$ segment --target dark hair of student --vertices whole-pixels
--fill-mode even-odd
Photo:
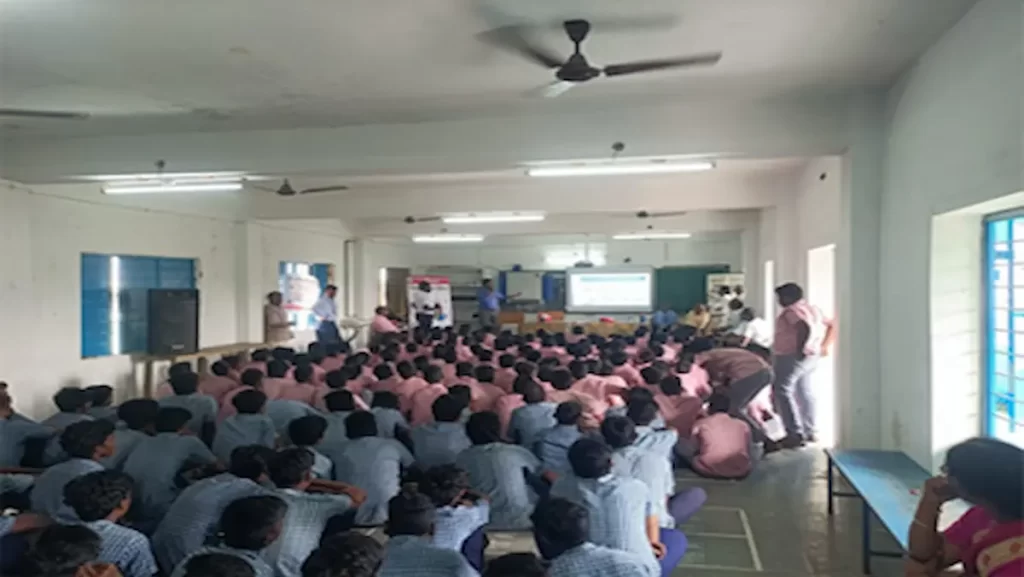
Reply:
[[[542,557],[551,560],[565,552],[586,543],[590,533],[589,513],[584,507],[566,499],[558,498],[547,498],[538,503],[531,517],[535,540]]]
[[[520,362],[515,365],[514,368],[515,373],[519,376],[523,376],[532,377],[536,374],[537,369],[537,365],[531,362]]]
[[[441,383],[443,381],[444,377],[441,367],[434,365],[428,365],[423,371],[424,378],[428,383],[433,384]]]
[[[441,360],[448,364],[455,364],[457,360],[457,354],[454,347],[449,345],[450,346],[445,346],[442,352]]]
[[[228,375],[230,371],[230,367],[225,361],[219,360],[211,364],[210,370],[214,375],[223,377]]]
[[[584,379],[590,372],[588,364],[581,360],[577,359],[570,362],[568,366],[569,371],[574,380]]]
[[[516,358],[514,355],[505,353],[499,356],[498,361],[499,366],[506,369],[515,367],[516,362]]]
[[[269,463],[268,470],[271,481],[279,488],[293,488],[310,478],[311,472],[314,462],[314,456],[308,449],[298,447],[279,451]]]
[[[431,407],[435,422],[454,423],[458,421],[463,407],[460,401],[448,394],[446,394],[437,398],[433,403]]]
[[[274,359],[269,361],[267,364],[267,376],[271,378],[285,378],[289,367],[287,363],[281,360]]]
[[[294,349],[289,347],[276,347],[272,352],[273,358],[284,361],[290,363],[296,353]]]
[[[783,306],[789,306],[803,299],[804,297],[804,291],[797,283],[785,283],[775,288],[775,293],[779,302]]]
[[[473,377],[475,368],[473,364],[469,362],[458,362],[455,366],[456,376],[463,377]]]
[[[477,354],[476,352],[476,356],[479,362],[484,363],[489,363],[493,360],[494,356],[493,352],[489,350],[481,348]]]
[[[375,367],[373,371],[375,378],[379,381],[390,379],[395,374],[391,367],[386,363],[382,363]]]
[[[683,391],[682,382],[679,376],[675,375],[669,375],[662,379],[658,386],[662,393],[668,396],[676,396],[682,394]]]
[[[608,416],[602,423],[600,429],[602,435],[606,443],[613,449],[617,449],[630,446],[636,438],[635,425],[629,418],[620,416]]]
[[[650,386],[657,385],[661,380],[663,376],[663,371],[653,366],[648,366],[641,370],[641,376],[646,384]]]
[[[474,374],[477,381],[481,383],[493,383],[495,376],[495,372],[493,367],[488,365],[477,365],[474,371]]]
[[[388,519],[386,527],[386,534],[391,537],[406,535],[417,536],[426,536],[432,534],[436,515],[436,509],[433,502],[425,495],[414,490],[404,490],[388,502]]]
[[[277,453],[273,449],[260,445],[246,445],[234,448],[230,455],[228,472],[237,477],[255,481],[268,472],[268,465]]]
[[[651,399],[647,398],[632,397],[627,404],[627,415],[637,426],[648,426],[654,421],[657,416],[658,408],[657,404]]]
[[[349,531],[331,535],[322,540],[319,548],[313,551],[301,567],[301,577],[372,577],[377,574],[383,559],[383,546],[373,538],[353,531]]]
[[[460,411],[470,407],[472,400],[472,390],[466,385],[458,384],[451,386],[448,390],[448,395],[455,399],[458,403],[460,407]]]
[[[695,361],[695,357],[693,353],[687,352],[683,352],[678,358],[675,367],[675,371],[680,374],[688,374],[691,370]]]
[[[481,577],[545,577],[547,572],[541,560],[533,553],[522,552],[518,553],[509,553],[493,559],[488,562]]]
[[[574,474],[579,478],[590,479],[596,479],[610,473],[612,464],[611,459],[612,452],[609,446],[601,440],[586,437],[578,440],[571,446],[568,452],[568,459]]]
[[[192,371],[192,367],[191,363],[186,361],[186,362],[173,363],[168,369],[168,376],[169,378],[179,374]],[[228,357],[224,357],[223,360],[231,369],[231,364]]]
[[[466,424],[466,434],[474,445],[482,445],[501,441],[501,423],[498,415],[491,411],[485,411],[472,414]]]
[[[556,422],[560,425],[576,425],[583,414],[583,408],[581,404],[575,401],[567,401],[557,405],[554,415]]]
[[[323,397],[326,408],[330,412],[354,411],[356,409],[353,392],[343,389],[332,391]]]
[[[102,407],[111,405],[113,397],[113,389],[110,385],[102,384],[87,386],[85,390],[89,397],[92,407]]]
[[[537,404],[546,401],[546,394],[544,390],[537,382],[532,379],[523,383],[520,388],[523,399],[527,404]]]
[[[351,373],[347,370],[348,366],[343,368],[330,371],[325,374],[325,384],[332,389],[340,389],[344,387],[350,378]]]
[[[384,364],[394,363],[397,359],[399,355],[399,347],[395,344],[390,344],[384,347],[383,347],[379,355]]]
[[[378,407],[398,410],[400,406],[398,397],[395,393],[388,391],[379,391],[374,394],[371,407]]]
[[[267,401],[267,395],[260,390],[252,389],[247,390],[243,390],[236,394],[232,399],[232,404],[239,414],[257,414],[262,413]]]
[[[753,321],[756,317],[756,313],[752,307],[746,307],[741,311],[740,316],[740,320],[747,322]]]
[[[413,365],[418,371],[422,372],[426,370],[431,365],[430,360],[426,355],[419,355],[414,357],[412,361]]]
[[[257,369],[247,369],[241,374],[240,378],[241,384],[249,387],[258,388],[261,386],[264,375],[262,372]]]
[[[562,390],[562,391],[570,389],[572,384],[573,379],[572,376],[568,370],[559,368],[559,369],[552,370],[548,376],[548,381],[555,390]]]
[[[293,374],[294,378],[297,383],[304,383],[309,384],[313,377],[314,371],[311,364],[299,364],[294,367]]]
[[[961,498],[985,509],[999,521],[1020,521],[1024,516],[1024,450],[1011,444],[996,439],[979,437],[967,440],[951,447],[947,453],[944,468],[952,487]]]
[[[654,394],[651,390],[645,387],[633,387],[635,388],[629,389],[625,392],[625,401],[627,405],[627,412],[629,403],[649,402],[653,402]]]
[[[189,410],[179,407],[162,407],[158,412],[155,424],[156,433],[178,433],[184,428],[192,418],[192,414]]]
[[[345,422],[346,432],[349,439],[356,439],[366,437],[372,437],[378,435],[378,429],[376,419],[374,414],[368,411],[356,411],[346,417]]]
[[[321,441],[328,425],[327,420],[321,416],[317,415],[308,415],[291,420],[288,426],[288,436],[292,443],[300,447],[310,447],[315,445]]]
[[[155,427],[155,422],[160,409],[160,405],[156,400],[139,398],[126,401],[120,405],[117,410],[117,416],[120,421],[124,422],[127,428],[132,430],[141,431]]]
[[[53,400],[60,412],[69,413],[81,412],[86,409],[91,399],[89,394],[83,389],[76,387],[66,387],[61,389],[54,395]]]
[[[89,522],[105,519],[127,499],[131,497],[134,485],[132,477],[119,471],[111,470],[104,470],[90,473],[78,477],[67,483],[63,490],[64,501],[75,513],[82,522]]]
[[[114,424],[106,420],[96,420],[92,421],[82,421],[69,425],[61,434],[59,440],[60,445],[68,455],[75,458],[90,459],[94,457],[97,448],[104,444],[114,432],[115,428]]]
[[[287,503],[279,497],[267,495],[239,498],[226,506],[220,518],[219,527],[223,544],[229,547],[250,551],[259,551],[274,542],[280,534],[280,525],[287,511]]]
[[[96,561],[100,553],[102,541],[94,531],[83,525],[68,525],[52,524],[41,530],[29,549],[24,560],[22,574],[35,577],[73,577],[80,567]]]
[[[709,414],[727,413],[729,411],[731,403],[729,397],[723,393],[715,392],[708,399],[708,407],[707,409]]]
[[[199,380],[199,376],[193,372],[189,371],[173,375],[170,379],[170,386],[176,395],[188,395],[193,394],[198,390]]]
[[[223,553],[207,553],[191,557],[185,565],[183,577],[255,577],[255,570],[249,562],[240,557]]]
[[[417,342],[407,342],[404,347],[406,354],[413,354],[417,352],[419,348]]]
[[[271,357],[271,353],[269,349],[263,348],[253,350],[250,356],[251,360],[255,362],[267,362]]]
[[[683,347],[683,352],[694,355],[712,350],[714,347],[714,341],[709,338],[697,338],[692,340]]]
[[[463,469],[453,464],[448,464],[431,467],[423,475],[420,482],[421,492],[430,498],[437,508],[453,505],[470,487],[468,473]]]
[[[399,375],[403,379],[409,379],[416,375],[417,370],[415,366],[408,361],[400,361],[397,366],[396,369]]]

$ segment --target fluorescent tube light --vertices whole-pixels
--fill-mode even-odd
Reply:
[[[652,232],[650,233],[639,233],[619,234],[612,236],[613,240],[658,240],[681,239],[686,239],[692,236],[690,233],[660,233]]]
[[[411,237],[414,243],[469,243],[482,242],[485,238],[481,235],[469,234],[463,235],[452,234],[448,235],[424,235]]]
[[[629,175],[636,174],[661,174],[666,173],[707,171],[715,168],[715,164],[710,161],[691,161],[689,162],[666,162],[587,164],[542,166],[527,168],[527,175],[533,177],[561,177],[584,176]]]
[[[211,192],[237,191],[243,189],[243,184],[239,182],[227,182],[197,183],[165,183],[133,184],[120,184],[102,187],[102,192],[109,195],[128,194],[159,193]]]
[[[503,223],[538,222],[545,220],[545,215],[541,214],[480,214],[478,215],[454,215],[442,217],[442,221],[446,224],[480,224]]]
[[[141,173],[81,176],[81,180],[96,181],[109,183],[122,182],[181,180],[218,181],[231,180],[238,181],[247,175],[241,172],[205,172],[169,173]]]

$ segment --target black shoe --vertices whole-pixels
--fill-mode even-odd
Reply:
[[[812,444],[816,444],[818,441],[816,434],[811,433],[803,436],[805,443]]]
[[[797,449],[801,448],[805,446],[805,442],[801,436],[795,435],[791,435],[783,439],[780,443],[781,447],[787,449]]]

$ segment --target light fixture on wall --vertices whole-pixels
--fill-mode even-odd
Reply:
[[[670,173],[697,172],[715,169],[715,163],[709,160],[700,160],[680,161],[660,159],[652,159],[643,161],[625,160],[573,163],[546,163],[526,168],[526,175],[533,177],[561,177],[660,174]]]
[[[645,233],[637,233],[617,234],[613,236],[613,240],[662,240],[685,239],[689,238],[693,235],[689,233],[678,232],[680,233],[662,232],[647,232]]]
[[[412,237],[412,241],[419,244],[440,243],[474,243],[484,241],[484,236],[476,234],[439,234],[437,235],[420,235]]]
[[[540,222],[545,219],[544,213],[468,213],[466,214],[454,214],[442,217],[442,222],[446,224],[486,224],[509,223]]]

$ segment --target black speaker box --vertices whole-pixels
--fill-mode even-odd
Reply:
[[[188,354],[198,351],[199,301],[199,291],[192,289],[149,289],[148,294],[148,354],[159,355]]]

